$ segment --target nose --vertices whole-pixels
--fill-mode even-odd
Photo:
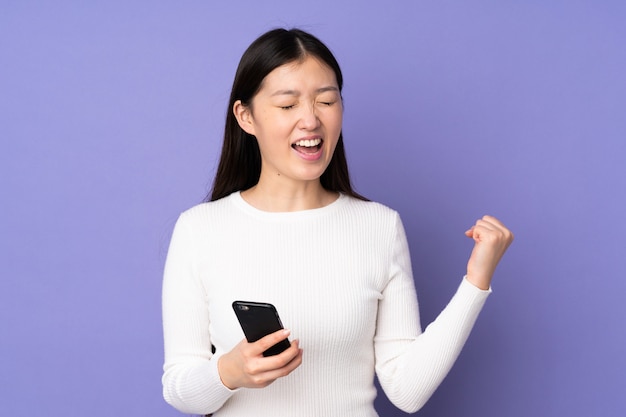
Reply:
[[[310,104],[312,105],[302,106],[300,116],[298,123],[298,127],[303,130],[307,130],[309,131],[317,129],[320,125],[320,121],[314,105]]]

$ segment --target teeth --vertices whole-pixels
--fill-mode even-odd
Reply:
[[[295,145],[303,147],[313,147],[318,145],[321,143],[321,139],[317,138],[319,139],[307,140],[301,140],[295,143]]]

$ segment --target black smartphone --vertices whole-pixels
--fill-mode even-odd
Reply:
[[[276,309],[272,304],[255,302],[239,301],[234,301],[232,306],[248,342],[252,343],[273,332],[283,329],[283,326]],[[272,356],[280,353],[290,347],[290,343],[288,339],[284,339],[263,352],[263,356]]]

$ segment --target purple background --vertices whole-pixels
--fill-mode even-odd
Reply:
[[[162,340],[160,314],[161,273],[171,230],[178,213],[202,200],[210,184],[218,156],[225,107],[236,64],[246,46],[260,33],[277,26],[300,26],[320,36],[337,55],[346,77],[344,135],[356,189],[402,213],[411,246],[424,326],[435,318],[459,283],[472,245],[462,232],[485,212],[499,216],[515,233],[517,239],[498,270],[493,294],[453,371],[419,416],[623,416],[626,412],[624,266],[626,246],[626,4],[622,1],[315,1],[243,1],[218,4],[209,1],[41,2],[4,0],[0,6],[0,251],[1,273],[0,416],[178,416],[161,398]],[[382,416],[402,416],[381,396],[376,403]]]

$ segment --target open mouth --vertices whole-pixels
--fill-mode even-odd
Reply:
[[[291,145],[293,149],[301,153],[308,154],[314,154],[320,150],[323,143],[323,139],[317,138],[315,139],[310,139],[300,140]]]

